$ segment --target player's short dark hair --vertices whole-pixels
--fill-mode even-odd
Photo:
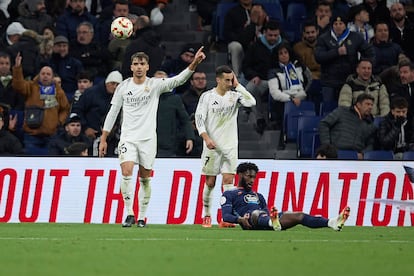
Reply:
[[[222,76],[223,73],[231,73],[233,72],[231,68],[227,65],[221,65],[216,68],[216,77]]]
[[[80,156],[80,154],[84,151],[89,148],[88,144],[87,144],[83,142],[76,142],[72,144],[65,148],[65,153],[66,155],[75,156]]]
[[[253,170],[257,173],[259,170],[256,164],[249,162],[242,162],[244,163],[240,163],[237,168],[237,173],[241,173],[245,172],[249,170]]]
[[[395,97],[391,99],[390,108],[393,109],[397,108],[401,109],[404,108],[408,108],[409,104],[405,97]]]
[[[146,53],[142,52],[137,52],[132,55],[131,56],[131,64],[136,57],[139,60],[146,60],[149,64],[149,57]]]

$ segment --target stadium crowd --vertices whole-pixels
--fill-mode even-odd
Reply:
[[[205,0],[192,0],[189,5],[196,8],[199,18],[196,28],[209,32],[214,38],[210,50],[221,43],[229,56],[229,63],[238,79],[256,99],[257,106],[241,110],[254,119],[256,131],[261,134],[268,129],[283,129],[283,116],[285,105],[290,102],[299,107],[304,100],[314,102],[316,115],[322,115],[319,107],[332,102],[334,107],[321,122],[321,144],[333,144],[337,149],[356,150],[361,154],[368,149],[392,150],[399,157],[403,151],[414,150],[414,96],[412,92],[414,81],[414,25],[409,16],[414,9],[412,1],[356,0],[287,1],[283,0],[237,0],[233,1]],[[164,19],[163,11],[169,4],[169,0],[106,0],[96,1],[78,0],[58,1],[36,0],[11,0],[2,2],[0,9],[0,107],[1,116],[0,155],[65,155],[72,143],[87,143],[89,156],[96,156],[105,116],[108,112],[113,94],[119,83],[131,76],[130,57],[135,52],[144,52],[150,57],[149,78],[160,70],[170,77],[179,73],[193,61],[197,48],[193,42],[185,44],[177,57],[167,58],[162,44],[163,38],[155,26],[170,23]],[[201,94],[207,90],[207,73],[197,69],[191,78],[164,98],[162,110],[170,109],[171,116],[159,115],[158,133],[166,133],[166,121],[176,129],[170,131],[174,137],[160,137],[159,149],[163,156],[200,157],[202,144],[194,123],[194,113]],[[134,24],[134,34],[126,40],[114,39],[110,31],[111,22],[118,16],[127,16]],[[277,18],[273,9],[277,3],[287,17],[292,7],[305,7],[306,14],[298,22]],[[121,115],[108,137],[108,156],[117,156]],[[222,2],[230,2],[234,5],[228,10],[221,26],[217,26],[213,13]],[[10,139],[22,146],[9,147]],[[193,141],[192,150],[188,151],[188,141]],[[221,38],[218,33],[219,28],[224,34]],[[350,137],[353,139],[337,139],[337,137]],[[10,138],[11,133],[17,140]]]

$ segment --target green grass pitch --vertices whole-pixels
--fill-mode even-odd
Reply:
[[[366,275],[386,276],[414,275],[414,227],[345,227],[342,232],[335,232],[330,229],[310,229],[300,226],[283,232],[265,231],[244,231],[239,228],[221,229],[216,226],[207,230],[198,225],[150,225],[146,228],[123,228],[119,225],[109,224],[0,224],[0,275],[166,275],[207,275],[211,276],[226,275],[345,275],[349,276]]]

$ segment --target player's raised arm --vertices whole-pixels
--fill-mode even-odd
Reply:
[[[187,67],[192,71],[194,71],[196,68],[206,57],[205,53],[203,52],[204,46],[201,46],[196,53],[194,59],[190,65]]]

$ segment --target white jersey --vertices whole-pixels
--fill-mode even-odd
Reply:
[[[228,91],[222,96],[217,93],[216,88],[214,88],[201,94],[197,107],[195,115],[196,125],[198,131],[200,135],[205,132],[215,143],[218,150],[228,149],[233,148],[238,146],[238,139],[237,120],[238,110],[240,106],[250,107],[256,104],[254,97],[240,84],[236,87],[236,91]]]
[[[184,83],[190,77],[193,72],[187,68],[175,77],[169,78],[146,78],[143,84],[138,84],[134,83],[133,78],[129,78],[120,83],[114,93],[111,103],[111,107],[106,117],[103,130],[110,132],[114,124],[120,110],[122,107],[121,141],[134,142],[141,140],[153,139],[156,138],[156,121],[159,98],[162,93],[169,92],[176,87]]]

